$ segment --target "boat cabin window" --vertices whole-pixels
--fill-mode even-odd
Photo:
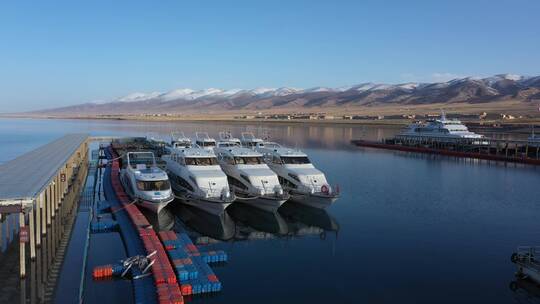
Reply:
[[[153,154],[149,153],[148,154],[144,153],[146,154],[135,154],[129,155],[129,162],[132,168],[135,169],[139,169],[142,167],[150,168],[154,165],[154,161]]]
[[[282,156],[281,159],[284,165],[285,164],[309,164],[311,163],[308,157],[304,156]]]
[[[239,144],[235,142],[222,142],[224,143],[219,143],[219,147],[235,147],[239,146]]]
[[[216,143],[211,141],[207,142],[198,142],[198,145],[204,148],[205,147],[215,147],[216,145]]]
[[[197,166],[209,166],[218,165],[217,159],[214,157],[192,157],[188,158],[184,158],[186,165]]]
[[[141,191],[162,191],[169,190],[170,188],[170,184],[168,180],[161,180],[159,181],[137,181],[137,188]]]
[[[260,142],[246,142],[246,146],[251,148],[254,147],[264,147],[264,144]]]
[[[262,164],[264,163],[262,159],[262,157],[234,157],[235,164],[247,164],[251,165],[258,164]]]

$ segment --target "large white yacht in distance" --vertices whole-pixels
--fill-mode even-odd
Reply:
[[[234,194],[230,191],[227,177],[219,165],[213,150],[207,149],[206,150],[196,145],[183,148],[170,149],[171,154],[162,156],[162,158],[166,163],[167,172],[170,177],[172,186],[176,194],[181,198],[184,203],[194,206],[214,214],[221,214],[235,199]]]
[[[246,133],[242,135],[242,141],[245,146],[254,147],[254,150],[264,155],[263,159],[278,176],[283,189],[289,192],[291,201],[318,208],[324,208],[330,205],[337,200],[339,196],[338,189],[333,189],[326,179],[324,173],[315,168],[305,153],[297,149],[288,148],[272,142],[264,142],[263,140],[256,138],[251,134]]]
[[[425,140],[427,139],[439,142],[454,142],[462,140],[469,140],[474,144],[487,144],[487,141],[483,140],[484,136],[470,131],[468,129],[462,122],[456,119],[447,119],[445,113],[443,112],[440,119],[429,120],[423,123],[421,122],[417,122],[410,125],[404,130],[396,136],[396,139],[409,140]]]
[[[120,173],[120,179],[127,193],[131,198],[136,200],[136,203],[157,213],[174,199],[168,176],[164,171],[157,167],[153,152],[128,152],[125,157],[124,165]]]
[[[254,207],[267,211],[274,212],[284,203],[289,199],[289,195],[283,189],[275,172],[272,171],[264,161],[261,153],[251,149],[240,146],[240,142],[237,138],[233,138],[230,134],[221,132],[220,139],[215,150],[220,166],[228,177],[230,186],[234,191],[237,196],[237,202],[248,204]]]

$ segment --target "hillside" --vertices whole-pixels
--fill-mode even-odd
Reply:
[[[440,106],[469,105],[475,108],[489,108],[491,104],[500,104],[509,101],[522,103],[524,109],[535,108],[540,101],[540,76],[528,77],[506,74],[485,78],[475,78],[471,77],[436,83],[408,83],[393,85],[385,84],[367,83],[341,88],[330,88],[320,87],[307,89],[287,88],[261,88],[246,90],[237,89],[233,90],[209,89],[203,90],[179,89],[168,92],[134,93],[105,103],[88,103],[60,108],[48,109],[26,113],[36,115],[68,116],[79,115],[129,115],[163,113],[178,114],[192,113],[197,114],[207,114],[233,112],[241,113],[261,111],[265,112],[304,111],[345,108],[349,109],[403,107],[411,109],[434,105]]]

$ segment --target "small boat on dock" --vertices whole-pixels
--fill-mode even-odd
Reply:
[[[174,199],[169,179],[166,173],[156,165],[156,161],[153,152],[128,152],[125,156],[124,166],[120,172],[120,180],[126,192],[137,204],[154,212],[158,213]]]
[[[265,162],[278,176],[279,181],[285,191],[289,192],[291,201],[317,208],[325,208],[335,202],[339,197],[339,193],[338,189],[333,189],[327,180],[325,174],[316,168],[311,162],[306,154],[300,150],[285,147],[273,142],[266,142],[251,135],[243,135],[242,142],[247,147],[253,147],[255,151],[261,153]]]
[[[181,199],[183,203],[202,209],[213,214],[221,214],[235,199],[235,195],[230,190],[227,177],[220,167],[213,150],[200,148],[197,144],[189,147],[173,149],[170,150],[171,153],[162,157],[166,164],[166,169],[171,179],[171,184],[176,195]]]
[[[237,197],[237,202],[251,205],[251,206],[271,212],[275,212],[290,197],[283,189],[276,174],[269,167],[262,158],[262,154],[254,150],[240,146],[240,141],[232,136],[222,133],[219,141],[215,150],[220,166],[227,176],[230,184]]]

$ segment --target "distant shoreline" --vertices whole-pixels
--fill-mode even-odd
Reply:
[[[48,116],[26,115],[10,115],[0,114],[0,118],[34,119],[83,120],[119,120],[130,121],[153,122],[192,122],[197,123],[214,122],[244,124],[287,124],[334,125],[359,125],[382,126],[405,126],[415,120],[422,120],[422,118],[414,119],[316,119],[244,119],[229,117],[204,116],[196,117],[177,117],[131,116],[123,115],[102,117],[104,116]],[[464,122],[475,126],[484,127],[503,126],[526,127],[535,126],[540,128],[540,118],[517,118],[512,120],[501,120],[460,119]]]

